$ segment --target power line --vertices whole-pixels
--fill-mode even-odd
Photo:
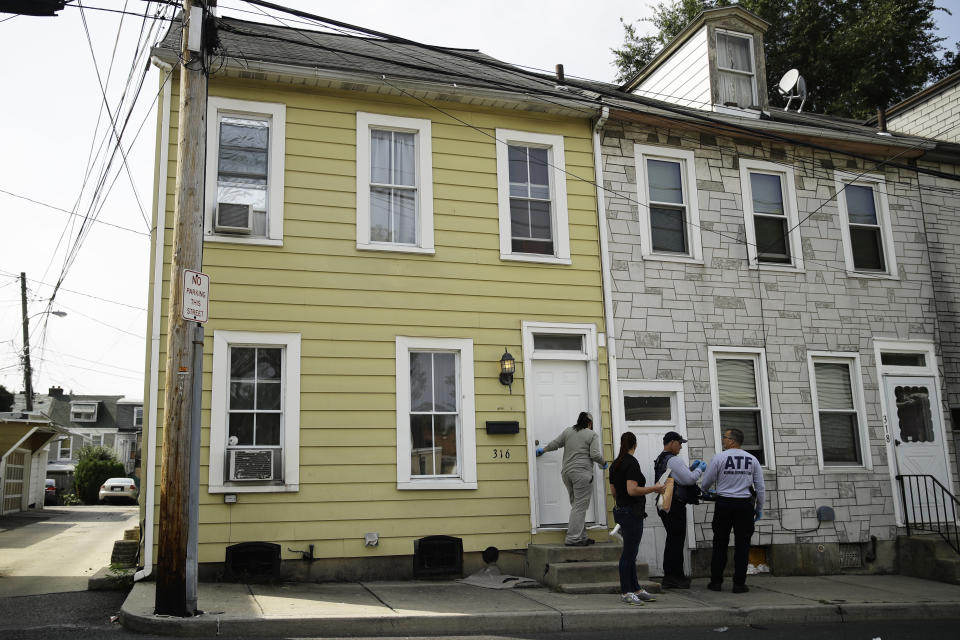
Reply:
[[[46,203],[18,194],[8,191],[4,189],[0,189],[0,193],[3,193],[12,197],[18,198],[26,201],[76,217],[82,217],[81,215],[69,210]],[[97,219],[92,222],[137,234],[143,236],[150,237],[149,233]]]
[[[101,297],[91,294],[70,289],[63,287],[59,287],[59,289],[71,293],[126,307],[140,311],[146,311],[145,308]],[[35,279],[28,279],[31,282],[49,287],[53,287],[57,286]],[[10,276],[17,275],[10,272],[0,269],[0,274]]]

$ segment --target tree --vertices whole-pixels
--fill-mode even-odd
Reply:
[[[934,12],[948,10],[935,6],[935,0],[742,0],[739,4],[771,24],[764,37],[768,91],[772,105],[783,103],[775,91],[780,78],[790,67],[799,69],[807,82],[808,92],[807,110],[860,119],[873,115],[877,108],[896,103],[960,66],[955,54],[947,53],[942,62],[938,57],[945,39],[935,34]],[[629,79],[653,59],[659,51],[704,9],[732,5],[731,0],[663,0],[653,8],[653,17],[645,20],[653,24],[655,35],[637,36],[637,25],[624,23],[624,45],[613,50],[619,83]]]
[[[112,449],[101,446],[84,446],[79,452],[74,478],[77,495],[84,504],[96,504],[98,500],[99,487],[109,478],[126,476],[123,464],[118,461]]]
[[[2,385],[0,385],[0,412],[7,412],[12,411],[14,403],[14,395]]]

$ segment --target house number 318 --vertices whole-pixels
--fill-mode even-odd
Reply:
[[[510,459],[511,455],[509,449],[498,449],[494,448],[492,451],[493,455],[492,454],[492,459]]]

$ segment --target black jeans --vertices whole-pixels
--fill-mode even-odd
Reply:
[[[613,513],[615,522],[621,526],[620,532],[623,538],[623,548],[619,563],[619,575],[622,594],[639,591],[640,587],[638,580],[636,561],[643,530],[643,519],[634,513],[633,509],[629,507],[615,507]]]
[[[750,498],[730,498],[718,497],[712,521],[713,539],[711,570],[711,582],[717,584],[722,582],[723,574],[727,561],[727,549],[732,527],[735,537],[733,585],[745,585],[751,537],[754,531],[754,510]]]
[[[686,504],[674,499],[669,513],[657,510],[666,532],[663,561],[664,578],[684,578],[684,546],[687,527],[687,519]]]

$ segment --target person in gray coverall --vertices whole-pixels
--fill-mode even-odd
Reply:
[[[566,546],[586,546],[595,542],[586,535],[585,516],[590,503],[593,486],[594,473],[593,464],[598,463],[602,469],[607,469],[607,464],[602,455],[600,436],[592,430],[593,425],[592,416],[586,412],[581,412],[575,425],[566,429],[556,438],[544,447],[538,447],[535,454],[539,457],[544,453],[563,448],[561,477],[568,492],[571,509],[565,541]]]

